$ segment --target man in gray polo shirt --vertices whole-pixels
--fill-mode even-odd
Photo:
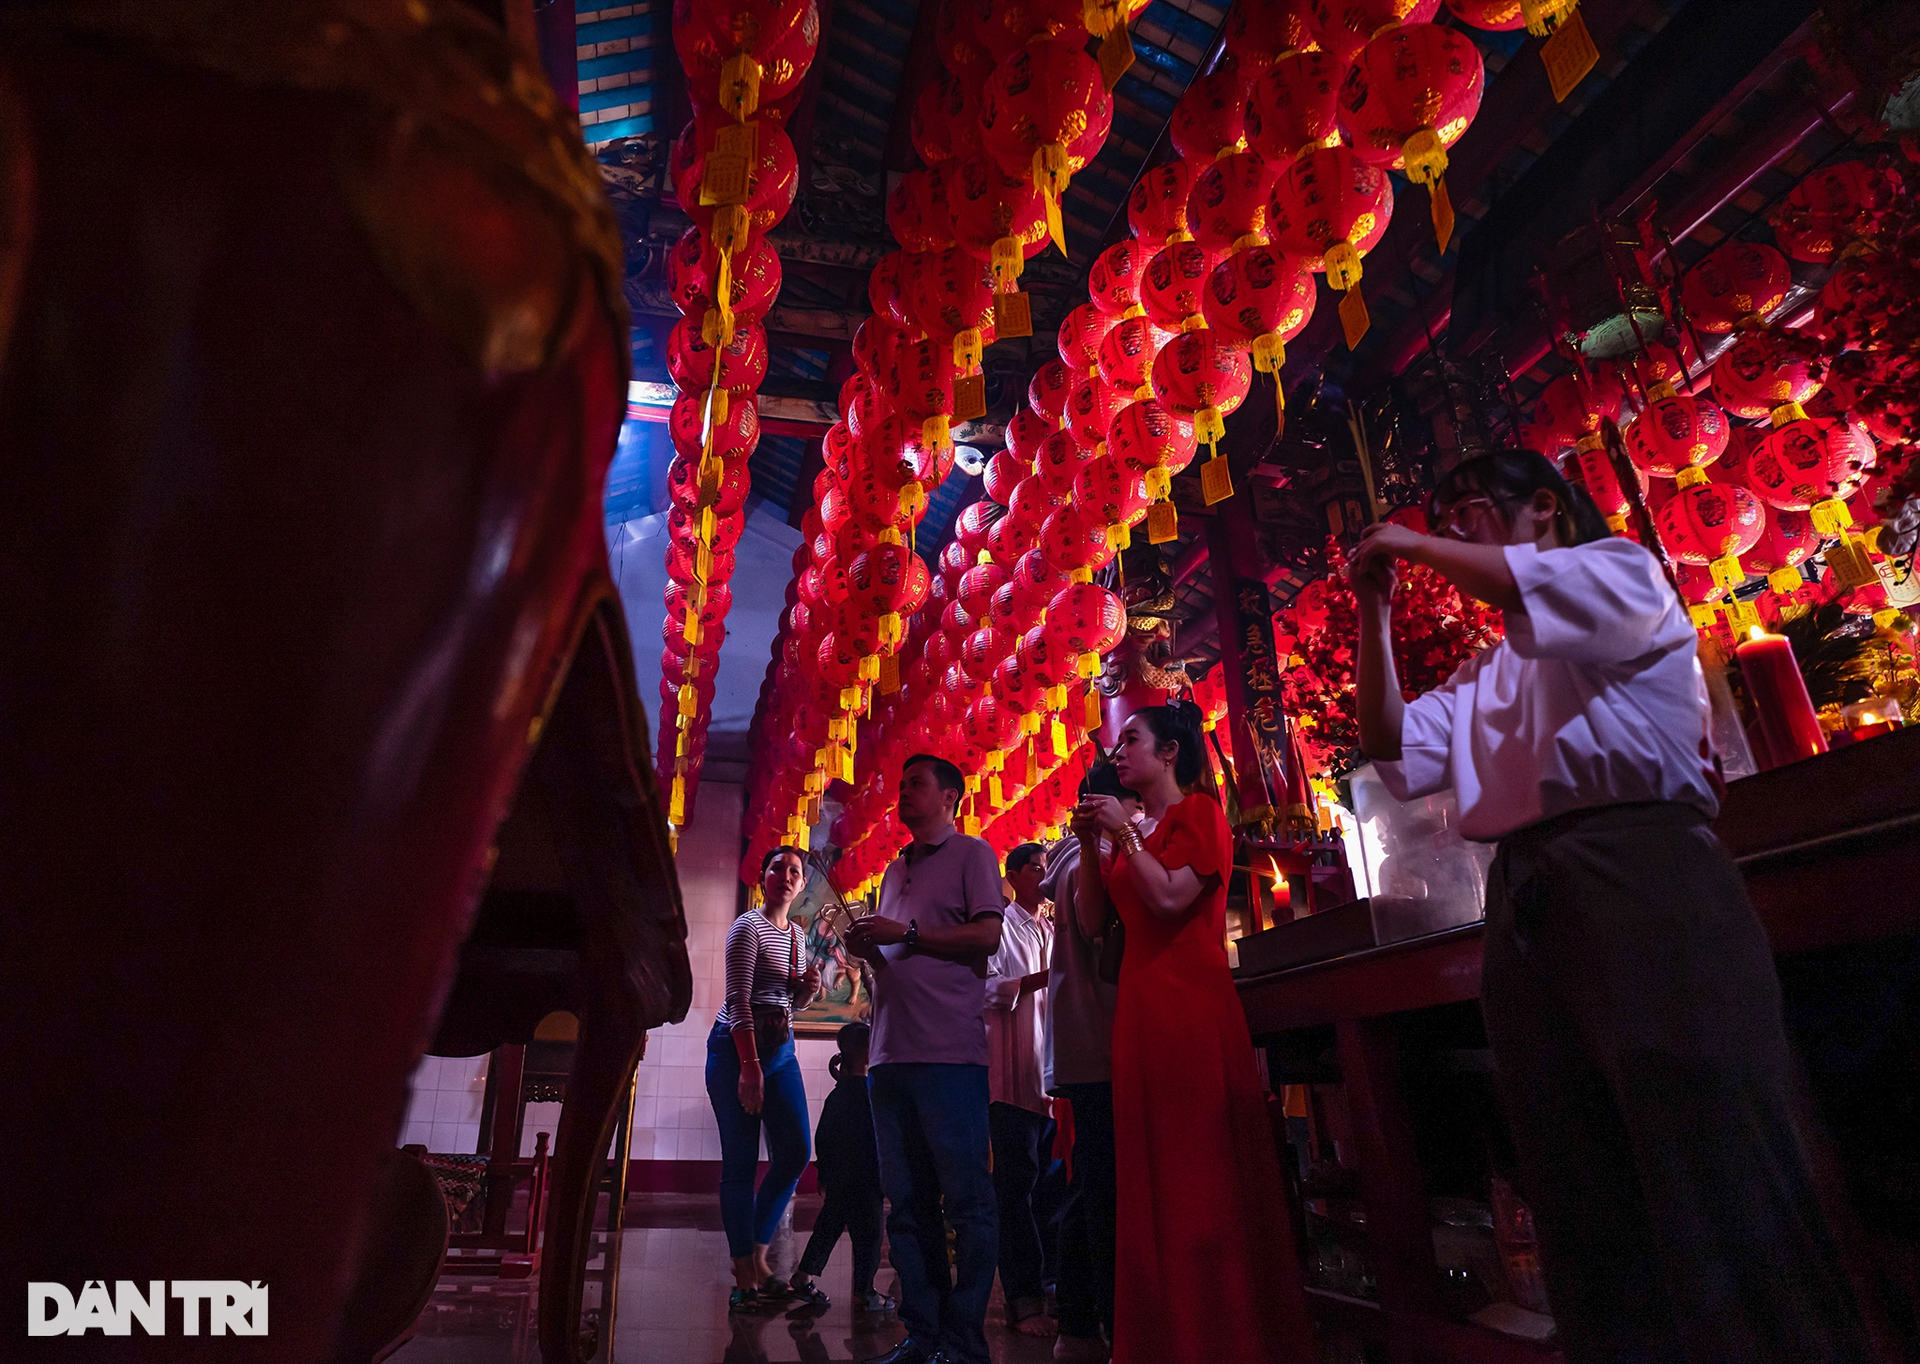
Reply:
[[[996,1265],[998,1226],[990,1169],[988,1046],[984,1013],[987,962],[999,945],[1004,904],[998,860],[986,841],[959,833],[953,821],[965,786],[956,766],[923,753],[904,763],[897,814],[915,840],[884,872],[877,911],[849,926],[847,946],[873,964],[873,1011],[869,1080],[883,1190],[887,1197],[890,1255],[900,1279],[899,1316],[910,1332],[907,1341],[872,1364],[990,1364],[984,1325]],[[954,1272],[948,1270],[945,1225],[955,1233]]]

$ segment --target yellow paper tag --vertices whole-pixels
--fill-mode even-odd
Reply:
[[[1751,602],[1735,600],[1730,600],[1722,606],[1727,623],[1737,638],[1745,638],[1749,628],[1762,624],[1758,610]]]
[[[1053,753],[1056,758],[1063,760],[1071,755],[1065,726],[1060,717],[1056,716],[1050,722],[1050,742]]]
[[[878,687],[881,695],[890,695],[899,691],[901,686],[899,657],[891,653],[881,660]]]
[[[993,773],[988,780],[988,799],[991,806],[996,810],[1000,809],[1004,803],[1002,782],[999,773]]]
[[[715,132],[710,155],[743,157],[750,162],[757,156],[757,120],[734,124],[724,124]]]
[[[1210,506],[1233,496],[1233,489],[1228,461],[1225,457],[1216,455],[1205,462],[1201,469],[1201,483],[1203,502]]]
[[[1437,178],[1429,185],[1431,200],[1431,211],[1439,253],[1444,255],[1448,248],[1455,224],[1455,215],[1445,183],[1444,178]]]
[[[1150,544],[1157,545],[1172,542],[1178,538],[1178,523],[1177,510],[1171,502],[1157,502],[1150,507],[1148,518],[1148,538]]]
[[[1098,731],[1104,722],[1098,692],[1090,686],[1085,695],[1085,727],[1089,733]]]
[[[977,816],[969,814],[962,820],[962,830],[968,837],[979,837],[981,828],[981,821]]]
[[[956,379],[953,386],[955,409],[953,417],[958,420],[971,420],[985,417],[984,375],[974,375]]]
[[[1049,237],[1063,256],[1067,255],[1067,248],[1065,242],[1063,221],[1057,196],[1048,192],[1044,196],[1047,227]]]
[[[999,338],[1018,338],[1033,336],[1029,295],[1022,291],[999,294],[995,295],[995,331]]]
[[[701,204],[705,206],[744,204],[748,189],[750,161],[745,156],[716,154],[708,158],[699,194]]]
[[[1110,92],[1134,63],[1136,55],[1125,23],[1118,23],[1104,36],[1099,50],[1098,59],[1104,86]]]
[[[1563,102],[1595,66],[1599,55],[1580,11],[1576,8],[1541,46],[1541,58],[1549,77],[1555,103]]]
[[[1025,784],[1029,787],[1036,785],[1040,779],[1040,771],[1038,755],[1033,745],[1029,743],[1026,747],[1026,757]]]
[[[1369,329],[1370,319],[1362,294],[1357,286],[1346,291],[1338,308],[1346,342],[1351,351],[1356,348]]]
[[[1839,590],[1850,590],[1879,581],[1869,558],[1864,539],[1851,535],[1843,535],[1839,543],[1826,551],[1826,559]]]

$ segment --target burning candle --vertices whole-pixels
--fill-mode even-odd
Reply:
[[[1827,744],[1788,639],[1753,626],[1748,640],[1737,646],[1736,657],[1775,766],[1827,752]]]

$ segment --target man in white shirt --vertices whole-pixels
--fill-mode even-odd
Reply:
[[[1046,875],[1044,849],[1033,842],[1010,851],[1005,874],[1016,895],[1006,906],[1000,946],[990,962],[986,988],[986,1016],[989,1044],[990,1131],[992,1136],[994,1185],[999,1214],[999,1271],[1011,1326],[1024,1334],[1050,1334],[1043,1289],[1043,1246],[1032,1203],[1042,1163],[1041,1145],[1050,1127],[1050,1106],[1043,1079],[1044,988],[1052,951],[1053,925],[1042,913],[1041,885]]]

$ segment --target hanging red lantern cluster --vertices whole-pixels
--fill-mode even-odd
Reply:
[[[713,694],[715,668],[731,597],[732,553],[743,529],[750,457],[758,440],[757,391],[767,371],[767,341],[761,320],[779,296],[782,270],[764,234],[790,209],[797,189],[797,164],[779,103],[794,96],[817,50],[820,23],[816,0],[675,0],[672,38],[696,109],[669,154],[669,176],[681,207],[694,222],[668,257],[669,292],[684,314],[667,338],[667,369],[680,392],[668,422],[675,453],[669,468],[668,574],[658,771],[668,782],[668,821],[675,830],[684,825],[693,806]]]

